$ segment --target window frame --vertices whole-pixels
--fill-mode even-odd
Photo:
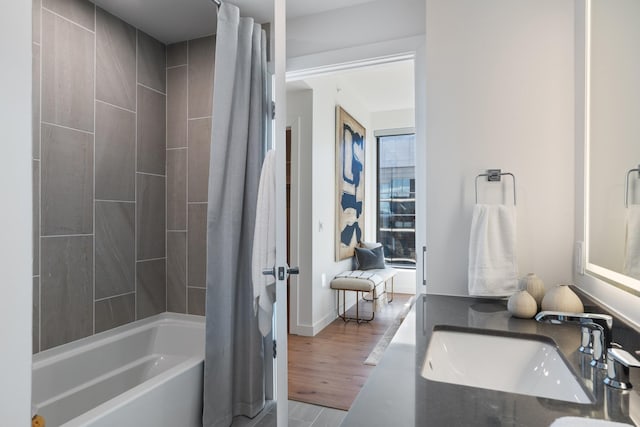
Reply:
[[[415,128],[393,128],[391,129],[376,130],[374,134],[376,149],[376,169],[375,173],[376,179],[375,185],[376,203],[375,227],[376,237],[376,241],[381,242],[380,235],[380,205],[381,201],[380,194],[380,151],[381,149],[380,138],[398,136],[413,135],[415,144],[416,134]],[[403,264],[399,264],[385,260],[388,265],[398,269],[416,270],[417,260],[417,250],[414,248],[416,255],[416,259],[414,265]],[[415,225],[415,205],[414,208],[414,245],[416,236]],[[415,190],[415,179],[416,181],[415,170],[416,166],[414,164],[414,174],[413,178],[414,182],[414,192]],[[414,197],[414,205],[415,203],[415,195]]]

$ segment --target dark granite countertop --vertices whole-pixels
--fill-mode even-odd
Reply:
[[[561,325],[541,324],[532,319],[528,320],[512,318],[506,310],[506,301],[461,297],[425,295],[419,297],[376,368],[361,391],[341,426],[548,426],[561,417],[580,417],[602,419],[640,426],[640,371],[631,369],[631,381],[636,387],[627,393],[607,388],[602,381],[606,373],[588,366],[589,357],[577,352],[580,341],[580,328],[575,325]],[[585,385],[592,395],[594,403],[582,404],[432,381],[423,378],[420,373],[432,331],[435,325],[449,325],[458,327],[541,335],[551,338],[555,342],[576,375]],[[640,333],[614,317],[613,339],[632,352],[640,349]],[[586,312],[607,312],[582,295]],[[477,354],[478,360],[492,355]]]

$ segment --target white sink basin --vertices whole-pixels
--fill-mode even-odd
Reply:
[[[583,404],[593,403],[591,395],[573,373],[552,340],[530,335],[525,338],[517,336],[508,336],[484,330],[478,333],[437,326],[432,333],[421,373],[423,377],[429,380],[554,399]]]

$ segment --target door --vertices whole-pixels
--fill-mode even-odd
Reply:
[[[277,405],[277,427],[287,427],[288,423],[287,328],[287,279],[288,275],[287,256],[286,221],[286,144],[285,140],[286,130],[286,95],[285,84],[286,62],[285,38],[286,28],[286,0],[274,0],[274,29],[273,33],[274,61],[273,97],[276,106],[272,134],[276,156],[276,303],[274,309],[274,325],[276,346],[275,381],[275,394]]]

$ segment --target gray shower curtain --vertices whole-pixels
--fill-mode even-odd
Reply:
[[[265,405],[263,342],[253,310],[253,294],[251,272],[251,259],[259,178],[265,142],[266,98],[266,62],[264,35],[259,26],[251,18],[240,18],[238,7],[224,2],[219,10],[216,40],[211,152],[208,195],[207,236],[206,343],[205,350],[203,427],[228,427],[236,415],[254,417]]]

